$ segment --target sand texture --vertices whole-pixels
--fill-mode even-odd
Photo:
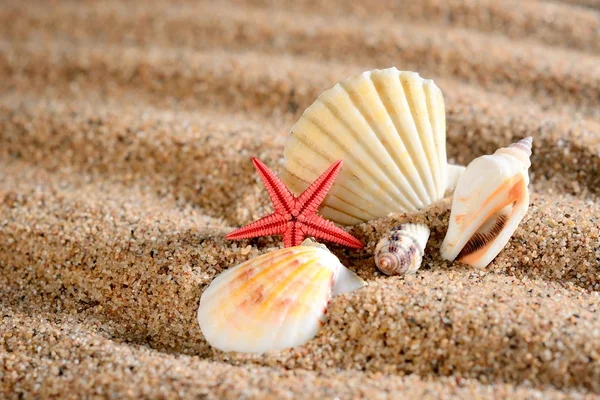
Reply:
[[[155,1],[29,1],[3,0],[0,9],[0,398],[452,398],[594,398],[600,395],[600,4],[598,0],[533,1],[386,0],[369,2],[300,0]],[[366,70],[392,66],[434,79],[446,97],[449,161],[463,164],[526,136],[533,136],[530,210],[507,246],[486,270],[443,261],[438,251],[449,223],[450,197],[416,214],[395,214],[348,229],[367,245],[361,252],[330,245],[343,263],[369,282],[367,288],[332,299],[328,311],[329,318],[317,337],[302,347],[261,355],[222,353],[208,346],[195,319],[201,293],[219,272],[283,245],[278,236],[234,242],[223,239],[227,233],[272,211],[271,203],[249,159],[255,155],[279,173],[284,142],[291,126],[320,93],[338,81]],[[422,268],[413,277],[385,277],[375,269],[372,255],[377,241],[400,222],[426,222],[432,231]]]

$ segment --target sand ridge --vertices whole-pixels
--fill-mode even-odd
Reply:
[[[600,109],[599,16],[592,0],[584,6],[542,1],[506,2],[379,2],[368,8],[343,0],[330,4],[305,0],[282,4],[273,1],[159,2],[152,8],[141,2],[63,2],[50,13],[39,0],[24,5],[11,0],[0,11],[0,275],[2,318],[0,322],[0,393],[25,396],[150,397],[351,397],[368,396],[520,398],[594,397],[600,394],[600,256],[598,214]],[[530,210],[503,253],[483,272],[441,260],[438,250],[447,228],[450,198],[416,214],[395,214],[348,229],[367,245],[361,252],[330,245],[343,263],[369,282],[368,288],[332,299],[328,321],[317,337],[303,347],[259,356],[220,353],[207,345],[194,318],[202,291],[219,272],[282,245],[278,237],[232,242],[223,239],[229,231],[271,212],[271,204],[249,159],[256,155],[278,172],[286,134],[299,115],[325,88],[364,69],[393,66],[415,70],[437,82],[444,92],[447,111],[449,159],[463,164],[526,136],[534,136]],[[426,222],[432,231],[422,270],[408,278],[384,278],[373,266],[372,253],[378,239],[399,222]]]

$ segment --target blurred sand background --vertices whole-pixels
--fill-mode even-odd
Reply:
[[[7,398],[151,397],[262,398],[439,397],[528,398],[596,397],[600,391],[600,1],[470,1],[440,0],[371,2],[298,0],[154,1],[3,1],[0,5],[0,392]],[[259,356],[220,353],[207,345],[194,318],[202,291],[219,272],[282,245],[278,236],[232,243],[223,239],[226,233],[271,211],[271,204],[249,158],[256,155],[278,173],[286,134],[302,111],[335,82],[369,69],[390,67],[416,71],[440,85],[446,99],[449,159],[465,165],[474,158],[529,135],[534,137],[530,210],[506,248],[488,268],[481,271],[442,261],[438,251],[448,223],[450,198],[416,215],[399,214],[353,227],[350,231],[368,245],[362,252],[330,246],[343,262],[369,282],[368,288],[332,299],[328,321],[317,337],[302,347]],[[383,277],[373,268],[372,253],[377,240],[397,223],[424,220],[432,230],[424,265],[414,277]]]

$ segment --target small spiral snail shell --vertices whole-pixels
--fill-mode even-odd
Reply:
[[[379,270],[387,275],[401,275],[415,273],[419,268],[421,264],[426,244],[430,234],[429,228],[424,224],[418,224],[408,223],[396,227],[391,230],[389,235],[380,240],[375,249],[375,262]]]

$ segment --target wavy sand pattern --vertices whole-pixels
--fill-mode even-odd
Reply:
[[[6,0],[0,10],[0,393],[12,398],[41,396],[160,397],[281,397],[310,398],[363,396],[533,398],[596,397],[600,392],[600,1],[380,1],[358,6],[355,1],[159,1],[149,7],[142,1],[65,1],[48,10],[46,2]],[[367,244],[363,252],[331,247],[344,263],[370,282],[368,288],[335,298],[329,306],[329,320],[314,341],[296,349],[259,356],[220,353],[207,345],[194,318],[202,290],[220,271],[281,245],[277,237],[232,243],[223,239],[227,232],[272,210],[249,158],[255,154],[277,171],[287,131],[306,106],[337,81],[361,71],[394,65],[437,80],[447,103],[449,158],[462,164],[525,136],[534,136],[530,211],[506,248],[484,272],[442,261],[438,251],[448,223],[450,198],[417,215],[400,214],[354,227],[351,232]],[[426,221],[432,232],[425,261],[418,274],[405,279],[384,277],[373,268],[372,253],[378,239],[400,221]]]

